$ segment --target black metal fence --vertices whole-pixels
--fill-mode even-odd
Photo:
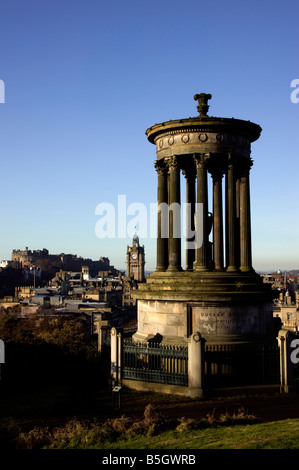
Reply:
[[[252,385],[280,384],[280,352],[277,340],[272,341],[221,345],[206,345],[205,350],[205,381],[207,387],[214,387]]]
[[[163,345],[156,343],[136,343],[129,341],[123,341],[122,350],[122,378],[126,379],[184,386],[188,386],[188,346]]]
[[[211,344],[205,345],[205,387],[209,388],[276,384],[280,384],[280,352],[277,340],[272,341],[232,344]],[[121,362],[122,378],[126,379],[184,386],[188,386],[188,346],[163,345],[159,343],[138,343],[128,340],[122,340],[122,358]]]

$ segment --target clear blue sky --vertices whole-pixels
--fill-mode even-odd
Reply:
[[[1,229],[0,259],[10,259],[12,249],[49,249],[50,253],[71,253],[95,259],[106,255],[118,269],[124,269],[126,248],[131,238],[99,239],[95,233],[95,225],[99,217],[95,213],[96,206],[103,201],[117,206],[118,195],[126,195],[127,203],[140,202],[147,207],[156,201],[155,147],[146,140],[145,131],[155,123],[197,115],[194,93],[212,93],[209,114],[214,116],[233,117],[258,123],[263,129],[260,139],[252,145],[253,166],[251,176],[253,257],[255,270],[263,270],[299,268],[298,180],[299,118],[299,105],[291,102],[291,81],[299,78],[298,53],[298,2],[291,0],[280,2],[257,0],[248,2],[234,1],[168,0],[104,2],[100,0],[2,0],[0,4],[0,79],[5,83],[5,103],[0,104],[1,201],[0,207]],[[147,269],[155,269],[155,240],[149,237],[140,241],[145,245]]]

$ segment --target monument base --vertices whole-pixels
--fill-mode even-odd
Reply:
[[[263,283],[262,278],[253,271],[249,273],[206,272],[202,273],[185,271],[176,273],[156,272],[147,278],[146,283],[140,285],[134,296],[137,300],[138,329],[132,339],[139,342],[152,341],[175,344],[185,344],[192,333],[198,331],[205,339],[207,343],[227,343],[249,341],[273,334],[273,303],[274,293],[269,285]]]

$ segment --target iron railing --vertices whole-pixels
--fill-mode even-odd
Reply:
[[[221,386],[253,385],[278,384],[280,380],[280,352],[277,340],[271,341],[222,345],[212,344],[206,345],[205,350],[205,377],[206,385],[214,387]]]
[[[205,346],[205,387],[210,388],[239,386],[280,384],[280,352],[277,340],[270,341],[221,345],[217,344],[210,344]],[[188,346],[164,345],[157,343],[138,343],[128,340],[122,340],[121,364],[122,378],[126,379],[184,386],[188,386]]]
[[[162,345],[158,343],[136,343],[129,341],[123,341],[122,350],[122,378],[126,379],[184,386],[188,386],[188,346]]]

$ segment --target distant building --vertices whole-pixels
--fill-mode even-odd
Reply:
[[[43,260],[48,258],[49,257],[49,253],[47,249],[43,248],[43,250],[36,250],[32,251],[27,248],[26,246],[25,250],[13,250],[11,259],[14,261],[20,262],[24,265],[33,263],[38,260]]]
[[[128,308],[136,308],[136,301],[132,296],[131,294],[133,290],[137,289],[137,282],[134,280],[130,278],[126,278],[123,283],[122,296],[122,306]]]
[[[109,257],[101,257],[97,260],[92,260],[87,258],[79,257],[75,254],[67,254],[63,253],[59,254],[49,254],[49,251],[45,247],[41,250],[29,250],[27,246],[24,250],[13,250],[11,256],[12,262],[19,262],[23,267],[28,266],[33,266],[40,267],[44,271],[52,271],[53,269],[52,264],[66,271],[71,271],[76,272],[81,271],[83,266],[88,267],[89,269],[89,273],[93,276],[99,271],[111,271],[114,275],[119,273],[113,266],[110,265]]]
[[[136,233],[133,238],[132,245],[127,247],[127,254],[126,258],[127,270],[127,278],[131,278],[138,282],[145,282],[145,273],[144,269],[145,265],[145,257],[144,246],[141,247],[139,243],[139,238]]]
[[[145,283],[145,253],[144,246],[140,246],[139,237],[135,234],[132,241],[132,245],[127,247],[126,261],[127,269],[126,276],[123,281],[122,292],[122,303],[123,307],[132,309],[136,309],[136,301],[131,294],[138,288],[138,283]]]
[[[277,294],[275,301],[274,299],[273,314],[274,318],[281,320],[282,328],[294,331],[298,331],[299,325],[299,300],[298,277],[296,274],[281,273],[279,270],[278,272],[265,275],[263,277],[264,282],[271,284],[272,288]]]

